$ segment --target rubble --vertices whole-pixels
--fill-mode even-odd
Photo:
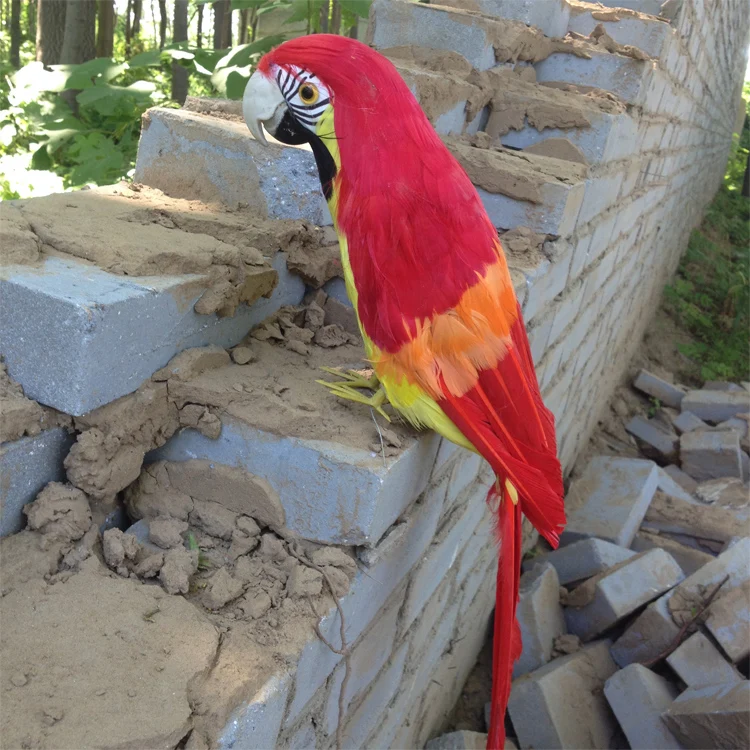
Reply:
[[[719,542],[726,542],[736,535],[750,535],[750,498],[745,499],[744,507],[734,508],[717,505],[701,505],[694,502],[689,503],[657,491],[647,512],[642,525],[642,530],[696,537],[702,540],[713,540]]]
[[[732,749],[746,747],[750,731],[750,681],[744,680],[740,682],[690,688],[681,694],[663,715],[666,724],[674,735],[688,748],[698,749],[711,747]]]
[[[579,636],[584,642],[600,634],[631,613],[677,584],[685,577],[675,559],[664,550],[657,548],[638,555],[583,583],[570,594],[565,612],[566,623],[569,631]]]
[[[568,517],[567,525],[561,536],[561,544],[565,545],[582,538],[597,537],[625,547],[629,546],[656,490],[658,482],[657,466],[652,462],[635,459],[598,457],[590,462],[583,476],[574,482],[568,495],[578,495],[574,501],[578,506]]]
[[[652,748],[681,750],[682,746],[666,727],[661,718],[662,712],[668,709],[678,694],[677,688],[666,680],[640,664],[631,664],[611,676],[605,683],[604,694],[626,736],[631,748]]]
[[[521,577],[517,610],[517,616],[522,638],[522,652],[513,669],[514,679],[545,664],[550,660],[554,642],[557,637],[565,633],[565,621],[562,609],[559,603],[559,582],[555,568],[549,562],[536,565]]]
[[[610,641],[602,640],[587,646],[575,653],[555,660],[544,666],[513,681],[508,710],[522,748],[578,747],[595,748],[609,748],[616,725],[602,692],[606,680],[618,670],[609,653]]]
[[[566,585],[592,577],[634,556],[635,552],[607,541],[594,538],[586,538],[524,562],[524,570],[529,570],[538,564],[550,563],[556,569],[560,584]]]
[[[639,390],[657,400],[662,404],[676,409],[680,409],[686,392],[680,388],[645,370],[641,370],[638,374],[633,383],[634,388]]]
[[[701,419],[709,423],[718,424],[741,414],[750,412],[750,392],[742,390],[736,391],[692,390],[687,393],[681,404],[682,409],[691,412]]]
[[[646,420],[638,416],[632,419],[626,426],[625,430],[635,437],[644,456],[663,463],[668,463],[677,458],[679,447],[679,439],[676,433],[666,431],[657,420],[653,419]]]
[[[739,443],[739,435],[734,431],[696,431],[683,434],[680,439],[680,453],[682,470],[698,482],[714,478],[735,477],[741,477],[741,461]]]
[[[733,682],[738,682],[743,679],[739,672],[726,660],[712,643],[702,632],[698,631],[687,639],[666,658],[667,663],[688,687],[698,687],[707,685],[726,684]]]
[[[706,429],[710,426],[707,423],[700,419],[690,411],[682,411],[679,415],[672,420],[672,424],[679,434],[690,432],[695,430]]]
[[[667,535],[652,531],[646,531],[642,529],[637,533],[630,548],[635,552],[641,552],[656,548],[661,548],[670,554],[675,560],[686,575],[690,575],[704,565],[713,559],[713,555],[682,543]]]

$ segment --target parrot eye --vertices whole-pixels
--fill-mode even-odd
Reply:
[[[331,102],[331,94],[327,87],[311,72],[296,66],[279,67],[275,71],[276,81],[291,113],[300,125],[315,133],[317,124],[320,118],[328,108]]]
[[[299,90],[299,96],[302,102],[307,105],[315,104],[319,97],[319,92],[317,86],[312,83],[304,83]]]

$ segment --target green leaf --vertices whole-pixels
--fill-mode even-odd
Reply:
[[[372,0],[340,0],[341,9],[352,13],[362,18],[368,18]]]
[[[226,96],[230,99],[238,100],[242,98],[248,81],[252,71],[247,67],[232,70],[226,78]]]
[[[215,67],[215,72],[223,68],[234,66],[244,66],[250,64],[252,58],[257,55],[263,54],[282,42],[286,36],[280,34],[274,34],[251,43],[234,47],[223,57],[218,61]]]
[[[51,169],[53,162],[46,147],[41,147],[34,152],[31,161],[31,165],[32,169],[41,170],[47,170]]]
[[[128,61],[131,68],[142,67],[151,67],[160,66],[162,61],[162,50],[156,49],[148,50],[136,55]]]
[[[97,80],[108,82],[119,76],[130,67],[127,63],[117,63],[109,58],[97,58],[78,65],[65,65],[57,66],[60,70],[67,71],[69,75],[65,83],[65,88],[74,90],[88,88],[94,85]]]
[[[273,0],[231,0],[231,10],[241,10],[254,8],[258,8],[262,6],[270,6],[274,5]]]

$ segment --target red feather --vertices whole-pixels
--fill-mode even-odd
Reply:
[[[334,181],[337,228],[346,238],[354,283],[358,293],[357,313],[365,333],[385,356],[373,365],[380,376],[384,364],[434,397],[453,423],[491,465],[498,478],[487,500],[499,499],[497,528],[500,539],[493,661],[493,694],[489,748],[504,747],[504,717],[511,685],[512,664],[521,653],[520,633],[515,617],[520,572],[521,511],[554,547],[565,522],[561,470],[557,459],[553,416],[542,402],[524,327],[504,260],[499,256],[497,233],[467,175],[441,141],[393,65],[380,54],[353,39],[323,34],[289,40],[263,58],[257,68],[266,73],[271,64],[300,66],[320,77],[332,94],[335,134],[342,164]],[[494,341],[491,357],[475,345],[476,336],[486,331]],[[471,290],[486,289],[492,278],[496,293],[473,297]],[[445,370],[468,359],[461,378]],[[515,505],[505,482],[511,481],[519,497]],[[439,342],[437,328],[448,333]]]

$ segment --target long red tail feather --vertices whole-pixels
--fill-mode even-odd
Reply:
[[[498,513],[498,532],[501,537],[497,576],[496,606],[493,633],[493,652],[492,697],[489,731],[487,745],[488,750],[503,750],[505,743],[505,713],[510,693],[513,664],[520,656],[522,647],[520,630],[516,617],[516,608],[518,600],[521,553],[521,513],[520,504],[514,503],[507,488],[503,486]],[[499,493],[495,485],[490,491],[491,496]]]

